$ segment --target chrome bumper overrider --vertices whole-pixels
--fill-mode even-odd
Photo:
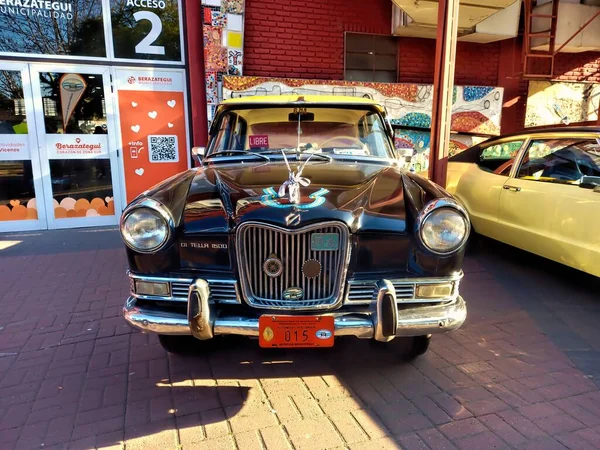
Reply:
[[[416,336],[443,333],[457,329],[464,323],[467,315],[466,302],[459,296],[447,303],[430,306],[425,305],[406,309],[398,309],[394,287],[389,281],[383,280],[377,284],[377,301],[371,312],[351,313],[341,310],[318,314],[334,316],[335,336],[353,336],[363,339],[374,339],[385,342],[397,336]],[[138,300],[130,296],[124,306],[123,313],[126,320],[132,327],[148,332],[171,335],[192,335],[202,340],[209,339],[216,335],[228,335],[259,336],[259,322],[257,317],[231,316],[218,316],[215,305],[208,301],[209,295],[208,286],[205,280],[198,280],[190,286],[187,315],[182,313],[171,313],[137,305]]]

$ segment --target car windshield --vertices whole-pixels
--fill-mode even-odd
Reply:
[[[300,152],[311,152],[332,155],[346,155],[368,157],[389,158],[394,156],[382,116],[372,106],[358,107],[339,107],[310,105],[305,107],[240,105],[229,109],[217,118],[217,122],[213,126],[207,156],[221,151],[224,156],[228,156],[227,151],[247,151],[255,153],[273,154],[283,150],[296,150],[299,146]],[[240,156],[241,152],[236,154],[232,152],[230,156]]]

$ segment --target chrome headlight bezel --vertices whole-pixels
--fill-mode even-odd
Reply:
[[[153,199],[146,198],[133,203],[126,208],[121,217],[120,224],[120,231],[121,237],[125,244],[132,250],[138,253],[147,254],[155,253],[165,247],[172,241],[174,228],[174,220],[169,210],[159,202]],[[142,209],[149,209],[158,215],[164,222],[166,229],[165,237],[161,243],[149,249],[137,247],[131,242],[126,237],[124,228],[126,220],[134,213]]]
[[[422,247],[429,252],[439,256],[448,256],[457,253],[465,247],[471,230],[471,226],[468,214],[460,202],[452,198],[439,198],[428,203],[419,213],[416,220],[416,233],[418,236],[418,240]],[[459,244],[451,250],[444,251],[430,247],[425,241],[422,234],[424,225],[432,214],[443,209],[452,210],[462,217],[465,223],[465,234]]]

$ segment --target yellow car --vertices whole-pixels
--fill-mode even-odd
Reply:
[[[600,127],[564,127],[504,136],[486,141],[450,158],[448,166],[447,190],[461,200],[470,215],[473,229],[478,233],[591,274],[600,277],[600,139]]]

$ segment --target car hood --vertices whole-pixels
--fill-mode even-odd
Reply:
[[[300,203],[294,204],[290,203],[287,189],[281,187],[290,176],[285,162],[212,164],[198,168],[191,182],[181,224],[184,233],[219,233],[233,231],[239,223],[250,221],[258,221],[293,229],[326,220],[335,220],[345,222],[353,233],[383,231],[403,234],[407,232],[406,183],[414,183],[401,168],[389,163],[346,161],[309,161],[301,174],[308,185],[300,187]],[[291,162],[292,169],[297,171],[298,163]],[[277,194],[285,189],[285,195],[281,197]]]

